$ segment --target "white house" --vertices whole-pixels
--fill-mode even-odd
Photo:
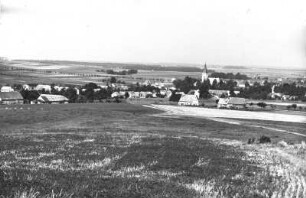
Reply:
[[[233,108],[238,109],[245,108],[246,103],[246,99],[237,97],[230,97],[228,98],[221,98],[219,99],[217,107],[220,108]]]
[[[42,94],[38,97],[37,101],[39,105],[40,104],[57,104],[66,103],[64,104],[68,103],[69,100],[64,96],[60,95],[43,94]]]
[[[199,101],[197,96],[196,95],[192,95],[186,94],[187,95],[182,95],[178,103],[178,105],[183,106],[199,106]]]
[[[25,84],[21,87],[23,87],[23,90],[32,90],[33,89],[30,85],[26,84]]]
[[[22,95],[18,92],[0,92],[0,104],[23,104],[23,99]]]
[[[215,79],[217,83],[220,83],[220,78],[216,78],[210,77],[208,79],[211,85],[213,84],[213,83]]]
[[[1,92],[14,92],[14,89],[12,87],[8,86],[4,86],[1,88]]]
[[[221,97],[222,95],[227,96],[231,95],[230,94],[230,91],[228,90],[217,90],[209,89],[209,93],[214,96]]]
[[[49,85],[44,85],[40,84],[36,86],[35,89],[35,90],[40,91],[45,90],[47,92],[51,92],[51,86]]]

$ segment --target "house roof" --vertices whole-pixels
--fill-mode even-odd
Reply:
[[[179,101],[180,102],[187,102],[198,101],[198,99],[196,95],[190,95],[186,94],[188,95],[182,95]]]
[[[23,100],[23,99],[22,95],[18,92],[0,92],[0,100]]]
[[[228,104],[232,104],[237,105],[246,104],[246,100],[244,98],[234,97],[230,97],[228,103]]]
[[[220,94],[220,95],[224,93],[227,94],[225,93],[229,93],[229,90],[217,90],[209,89],[209,93],[214,94]]]
[[[49,85],[42,85],[40,84],[36,86],[35,89],[36,90],[40,90],[44,89],[47,90],[51,90],[51,86]]]
[[[224,105],[228,104],[228,100],[230,99],[226,98],[220,98],[218,102],[219,105]]]
[[[59,95],[43,94],[41,94],[38,99],[39,101],[48,102],[59,102],[68,101],[68,100],[65,96]]]

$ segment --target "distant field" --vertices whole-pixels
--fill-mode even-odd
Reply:
[[[66,105],[38,105],[0,106],[0,193],[6,197],[187,197],[269,197],[273,196],[286,197],[306,196],[303,191],[306,187],[303,183],[304,179],[304,169],[284,169],[291,163],[275,153],[277,151],[291,156],[293,151],[296,159],[300,159],[305,151],[299,147],[293,147],[289,150],[271,145],[246,144],[249,138],[259,138],[262,134],[271,137],[273,144],[283,139],[298,146],[304,138],[298,136],[245,125],[238,125],[201,118],[180,116],[165,117],[156,115],[163,114],[160,110],[129,104],[68,104]],[[292,167],[299,166],[296,162]]]
[[[120,80],[122,80],[128,83],[142,82],[148,79],[153,80],[170,80],[173,78],[183,78],[188,76],[200,79],[201,77],[201,65],[176,65],[168,66],[144,64],[112,63],[77,62],[75,61],[49,61],[27,60],[13,60],[15,61],[8,62],[7,65],[23,69],[29,69],[32,71],[18,70],[1,71],[1,66],[0,69],[0,84],[29,83],[45,83],[68,84],[76,84],[78,85],[87,83],[89,81],[100,84],[106,79],[111,76],[102,72],[97,72],[97,70],[106,69],[116,69],[120,70],[125,69],[137,69],[139,74],[122,76],[115,76]],[[252,77],[259,74],[262,76],[267,76],[271,79],[283,77],[284,78],[303,78],[306,74],[306,70],[295,70],[273,69],[250,67],[246,69],[242,66],[223,66],[208,65],[208,69],[219,72],[232,73],[242,73]],[[61,72],[59,73],[51,73],[53,72]]]

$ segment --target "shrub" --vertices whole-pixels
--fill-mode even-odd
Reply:
[[[262,108],[264,108],[268,105],[267,104],[263,102],[261,102],[257,103],[258,106]]]
[[[271,143],[271,138],[263,135],[263,137],[262,135],[259,139],[259,143]]]
[[[287,142],[286,142],[282,140],[283,141],[281,141],[276,144],[282,147],[287,147],[288,146]]]
[[[248,144],[253,144],[255,142],[255,138],[253,137],[254,138],[249,138],[248,140]]]

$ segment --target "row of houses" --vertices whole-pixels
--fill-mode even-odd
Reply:
[[[111,95],[112,98],[120,97],[135,98],[156,98],[160,95],[161,97],[168,98],[172,95],[172,91],[168,90],[160,90],[160,92],[159,93],[155,92],[145,91],[138,92],[130,91],[125,91],[113,92]]]
[[[247,103],[246,100],[247,99],[236,97],[229,97],[227,98],[220,98],[217,103],[217,108],[239,109],[241,109],[245,108]],[[204,104],[203,100],[200,100],[196,95],[192,95],[186,94],[187,95],[182,95],[178,103],[179,106],[200,106],[204,105]]]
[[[24,99],[20,93],[15,91],[13,92],[0,92],[0,104],[8,105],[17,104],[24,104]],[[40,104],[57,104],[68,103],[69,100],[64,96],[60,95],[45,94],[41,94],[37,99],[38,100],[34,101],[30,102],[33,104],[35,103]]]

